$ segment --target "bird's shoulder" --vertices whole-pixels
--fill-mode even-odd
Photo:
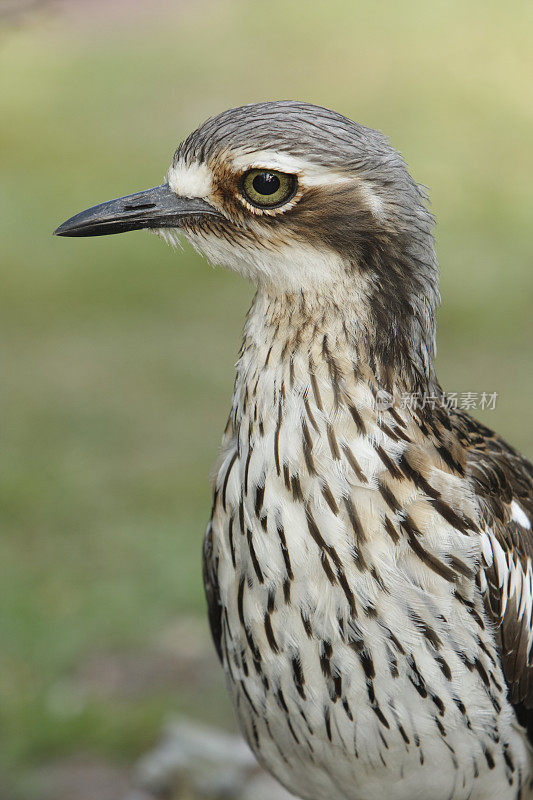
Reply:
[[[533,742],[533,477],[533,465],[498,435],[464,412],[454,412],[449,416],[452,427],[464,449],[466,476],[472,487],[478,503],[482,553],[478,582],[484,597],[487,612],[494,624],[509,699],[514,707],[518,720],[527,728],[529,739]]]

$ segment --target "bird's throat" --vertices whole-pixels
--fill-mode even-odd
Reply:
[[[382,354],[376,347],[376,324],[368,305],[362,298],[348,299],[347,293],[339,292],[339,298],[311,292],[279,295],[258,290],[248,314],[237,369],[236,392],[240,392],[239,405],[252,395],[261,403],[276,403],[278,393],[294,392],[314,397],[320,390],[320,402],[328,404],[328,413],[335,413],[336,408],[349,400],[353,388],[363,386],[374,396],[383,392],[397,399],[405,394],[435,391],[437,386],[432,367],[428,375],[420,366],[420,356],[406,352],[395,359],[383,359]],[[393,340],[395,334],[392,328],[387,335]]]

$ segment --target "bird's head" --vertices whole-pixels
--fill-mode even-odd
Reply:
[[[432,232],[432,217],[426,207],[425,194],[409,175],[403,160],[380,132],[361,126],[336,112],[302,102],[282,101],[253,104],[228,110],[204,123],[178,146],[163,185],[96,206],[64,222],[55,233],[62,236],[93,236],[145,228],[153,229],[173,243],[180,233],[212,262],[237,270],[272,294],[314,293],[334,298],[342,304],[351,298],[367,311],[389,339],[402,316],[409,322],[407,336],[423,337],[431,352],[434,332],[434,310],[438,299],[437,268]]]

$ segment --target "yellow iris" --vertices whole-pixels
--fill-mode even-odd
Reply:
[[[296,176],[273,170],[263,169],[251,169],[242,176],[241,183],[241,191],[245,198],[253,205],[260,208],[272,208],[281,206],[293,197],[297,188]]]

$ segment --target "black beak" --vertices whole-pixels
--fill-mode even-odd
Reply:
[[[57,236],[83,237],[113,234],[145,228],[180,227],[184,217],[208,215],[222,217],[223,215],[212,206],[200,198],[190,198],[180,197],[171,190],[167,183],[156,187],[94,206],[72,217],[58,227],[54,232]]]

